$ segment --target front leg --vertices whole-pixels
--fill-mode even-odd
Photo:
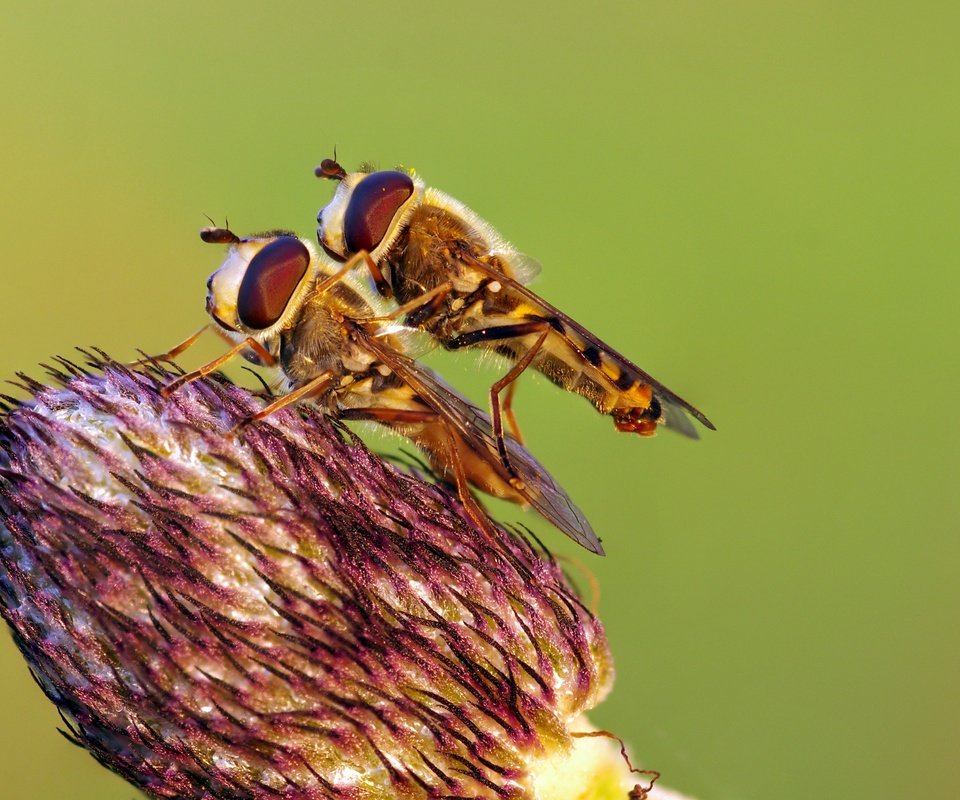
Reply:
[[[168,397],[174,392],[183,386],[207,375],[213,372],[247,348],[252,349],[261,360],[265,366],[275,366],[276,358],[265,349],[262,344],[251,337],[247,337],[235,345],[227,352],[196,370],[181,376],[163,387],[161,392],[164,397]]]
[[[209,329],[218,332],[211,323],[207,323],[194,333],[178,344],[164,353],[152,356],[147,356],[131,363],[131,366],[142,366],[152,362],[163,361],[171,361],[191,347],[199,338],[203,333]]]
[[[275,400],[253,415],[241,421],[230,431],[234,434],[252,424],[268,417],[283,408],[300,400],[319,393],[329,384],[333,376],[333,371],[327,370],[311,380]]]
[[[393,296],[393,290],[391,285],[386,279],[379,266],[366,251],[360,251],[348,259],[342,267],[333,274],[323,279],[317,283],[315,290],[318,294],[322,294],[358,266],[366,266],[376,286],[378,292],[384,297],[389,298]]]

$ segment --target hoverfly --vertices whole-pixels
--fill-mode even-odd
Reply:
[[[179,377],[164,388],[168,395],[185,383],[212,372],[235,355],[252,352],[255,362],[280,368],[291,390],[270,403],[241,425],[259,420],[296,401],[309,398],[328,413],[342,419],[375,421],[411,439],[424,451],[437,476],[454,483],[468,512],[482,527],[488,525],[486,516],[471,495],[467,484],[495,496],[534,508],[551,523],[588,550],[604,554],[598,538],[578,508],[540,464],[513,438],[505,442],[511,469],[502,462],[490,418],[409,356],[409,330],[391,322],[391,316],[383,313],[381,300],[363,287],[354,274],[323,257],[310,243],[282,230],[241,239],[226,227],[203,229],[202,240],[230,246],[225,262],[208,280],[206,308],[220,334],[235,344],[227,353],[195,371]],[[170,352],[181,353],[200,332]]]
[[[509,372],[491,387],[490,400],[495,436],[502,443],[502,412],[518,441],[522,441],[511,407],[515,379],[530,366],[562,388],[583,396],[603,414],[612,416],[616,429],[651,436],[660,424],[697,439],[697,432],[686,412],[712,431],[715,427],[705,415],[525,286],[539,266],[515,250],[484,220],[455,199],[426,185],[415,173],[401,170],[376,171],[367,165],[350,174],[333,159],[325,159],[315,171],[317,176],[339,182],[333,199],[318,213],[318,242],[333,259],[353,265],[366,264],[382,296],[393,296],[407,313],[406,324],[428,330],[445,348],[456,349],[474,345],[494,350],[514,362]],[[504,446],[499,449],[504,462],[509,458]],[[500,393],[506,388],[508,393],[501,405]]]

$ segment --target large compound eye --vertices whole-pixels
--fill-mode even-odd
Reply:
[[[398,210],[414,191],[413,181],[409,175],[395,171],[382,171],[373,173],[361,181],[353,191],[344,219],[344,241],[349,253],[374,250],[381,242]]]
[[[250,261],[239,288],[237,303],[237,314],[241,323],[250,329],[261,330],[268,328],[279,320],[308,268],[311,256],[301,241],[291,236],[282,236],[262,248]]]

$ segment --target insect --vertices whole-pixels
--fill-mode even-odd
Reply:
[[[489,416],[445,384],[437,375],[410,358],[409,330],[392,322],[391,316],[383,313],[383,300],[365,289],[355,274],[320,255],[310,243],[280,230],[241,239],[226,227],[202,230],[203,241],[229,245],[225,263],[208,279],[206,309],[221,334],[234,345],[226,354],[168,384],[167,393],[216,369],[236,355],[245,353],[260,364],[280,368],[290,389],[242,424],[255,422],[294,402],[310,398],[328,413],[344,420],[373,420],[413,440],[425,453],[437,475],[456,484],[463,503],[479,525],[488,526],[487,518],[469,492],[468,484],[489,494],[533,507],[551,523],[587,549],[603,555],[601,543],[580,511],[544,468],[514,438],[505,441],[511,469],[502,461]],[[170,352],[181,353],[200,332]]]
[[[476,346],[492,349],[514,362],[509,372],[490,387],[490,402],[494,431],[503,461],[509,460],[503,437],[503,416],[518,440],[523,441],[511,408],[515,379],[530,366],[562,388],[585,397],[601,413],[611,416],[617,429],[650,437],[661,424],[697,439],[697,432],[687,413],[711,430],[716,429],[705,415],[525,286],[539,267],[503,240],[493,227],[457,200],[426,185],[417,175],[400,169],[376,171],[367,165],[350,174],[334,159],[325,159],[315,171],[317,176],[339,182],[333,198],[318,214],[318,243],[335,260],[354,266],[367,265],[380,294],[394,297],[406,313],[406,324],[427,330],[448,350]],[[502,404],[499,394],[508,389]]]

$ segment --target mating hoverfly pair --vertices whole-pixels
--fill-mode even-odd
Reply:
[[[234,345],[224,355],[167,385],[166,393],[211,372],[241,352],[262,365],[280,368],[290,391],[270,403],[243,424],[263,419],[286,405],[309,398],[338,419],[375,421],[411,439],[424,451],[438,477],[455,483],[465,507],[480,526],[489,524],[469,487],[534,508],[551,523],[591,552],[604,553],[597,535],[570,498],[525,448],[511,405],[515,381],[526,368],[536,369],[561,388],[582,395],[621,430],[650,436],[660,424],[692,437],[697,435],[687,413],[712,430],[714,426],[703,414],[527,288],[536,265],[505,242],[491,226],[453,198],[426,186],[416,175],[402,170],[376,171],[366,167],[349,174],[334,160],[326,159],[315,173],[339,183],[333,199],[319,212],[317,235],[322,251],[291,233],[278,230],[242,239],[226,228],[204,228],[203,241],[229,245],[228,257],[208,281],[207,310],[219,334]],[[490,416],[413,359],[410,330],[424,331],[448,350],[472,346],[491,349],[513,362],[510,370],[490,388]],[[200,331],[165,355],[173,358],[199,337]],[[360,278],[367,270],[377,290],[375,295]]]

